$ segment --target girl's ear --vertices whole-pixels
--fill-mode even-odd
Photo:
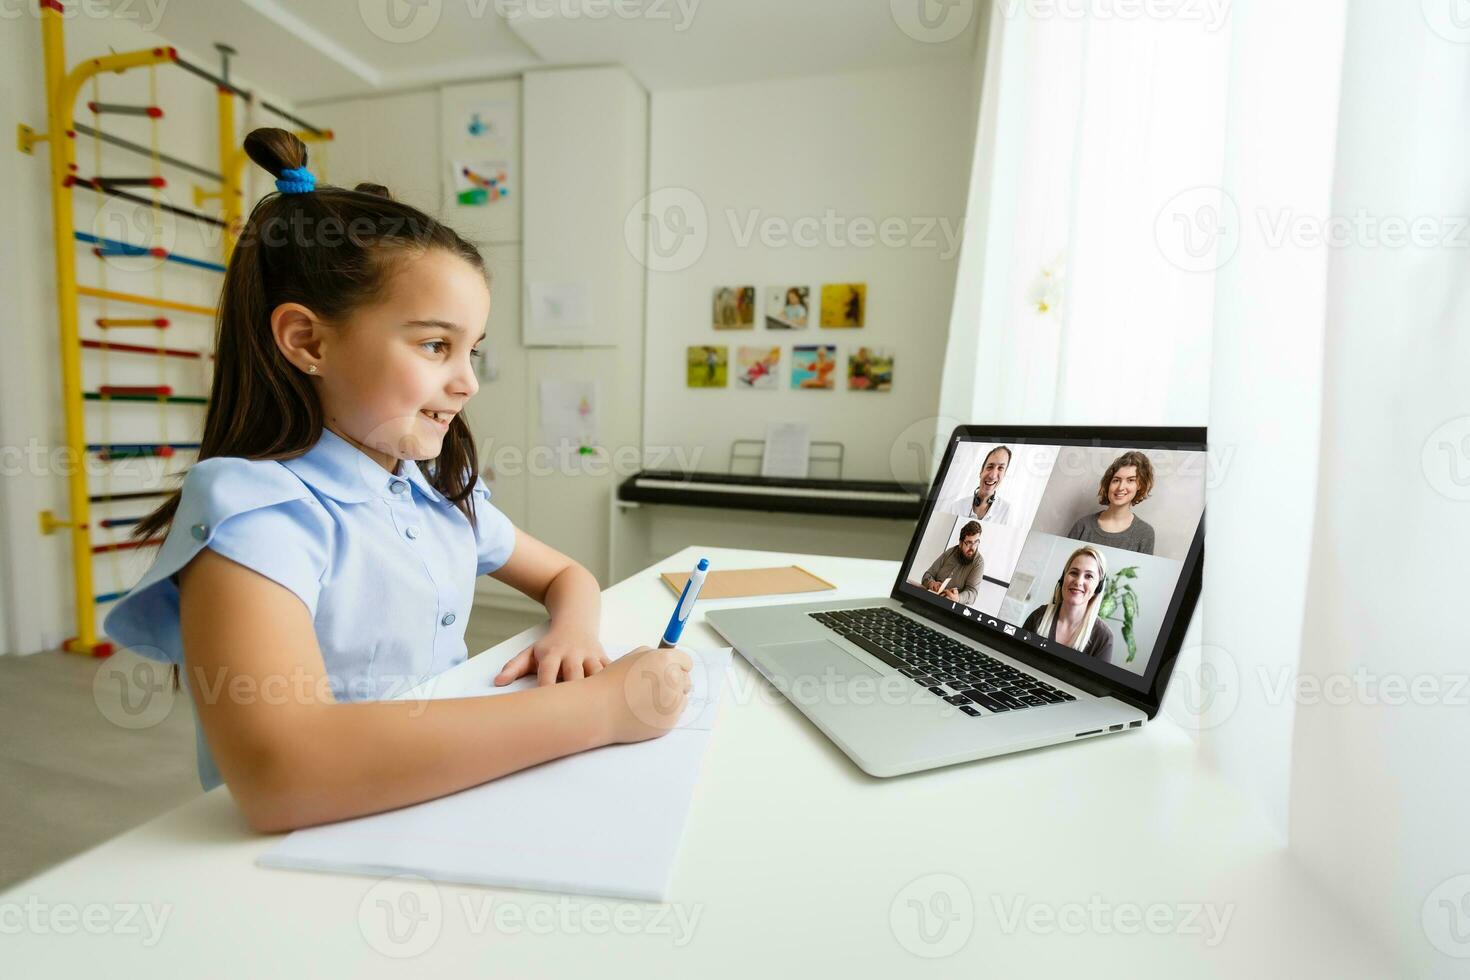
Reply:
[[[319,375],[323,369],[326,332],[324,326],[309,308],[297,303],[285,303],[278,306],[272,311],[270,322],[273,337],[278,348],[286,359],[303,371]]]

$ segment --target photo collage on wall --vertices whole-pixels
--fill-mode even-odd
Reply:
[[[845,390],[861,392],[892,391],[895,354],[890,347],[855,345],[847,348],[845,362],[838,344],[763,342],[740,345],[715,344],[689,345],[686,349],[686,386],[690,388],[728,388],[813,391],[836,390],[845,382]],[[823,283],[816,292],[809,285],[771,284],[758,291],[755,285],[720,285],[712,289],[711,326],[716,331],[756,331],[761,324],[765,331],[796,332],[810,329],[839,330],[863,329],[866,325],[868,297],[866,282]]]

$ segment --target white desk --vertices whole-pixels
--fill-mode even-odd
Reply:
[[[221,788],[0,895],[0,968],[6,976],[337,976],[408,975],[693,977],[987,975],[1123,977],[1384,977],[1398,973],[1300,874],[1266,825],[1200,762],[1191,737],[1161,719],[1136,732],[890,780],[866,777],[737,656],[683,843],[670,906],[257,868],[253,861],[274,839],[251,834]],[[657,636],[673,600],[655,571],[686,568],[702,553],[718,568],[798,563],[841,586],[840,597],[888,594],[896,563],[692,547],[606,590],[603,635],[608,641]],[[129,906],[169,915],[153,945],[143,912],[123,923]],[[690,646],[723,645],[710,628],[697,621],[684,634]],[[1199,905],[1230,916],[1221,941],[1210,946],[1213,928]],[[921,934],[912,901],[932,911]],[[531,630],[496,648],[523,647]],[[389,935],[388,907],[402,910]]]

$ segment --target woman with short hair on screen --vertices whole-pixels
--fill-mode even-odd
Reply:
[[[1012,460],[1012,453],[1008,446],[995,446],[985,457],[977,476],[976,486],[973,493],[967,492],[948,503],[945,512],[989,523],[1010,524],[1011,509],[1009,502],[997,496],[997,492]]]
[[[1106,506],[1103,511],[1076,519],[1066,536],[1071,539],[1150,555],[1154,554],[1155,538],[1154,527],[1133,512],[1133,508],[1148,498],[1154,486],[1154,472],[1150,459],[1141,451],[1129,450],[1115,458],[1100,479],[1097,502]]]
[[[1113,640],[1109,626],[1098,617],[1107,572],[1106,561],[1100,550],[1085,544],[1070,555],[1054,589],[1051,602],[1034,610],[1021,625],[1023,629],[1077,650],[1104,663],[1111,663]]]

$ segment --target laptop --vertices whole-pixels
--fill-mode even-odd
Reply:
[[[1206,430],[1199,428],[1118,428],[962,426],[953,431],[889,596],[707,611],[706,621],[860,767],[871,775],[885,777],[1135,730],[1156,716],[1200,592],[1207,455]]]

